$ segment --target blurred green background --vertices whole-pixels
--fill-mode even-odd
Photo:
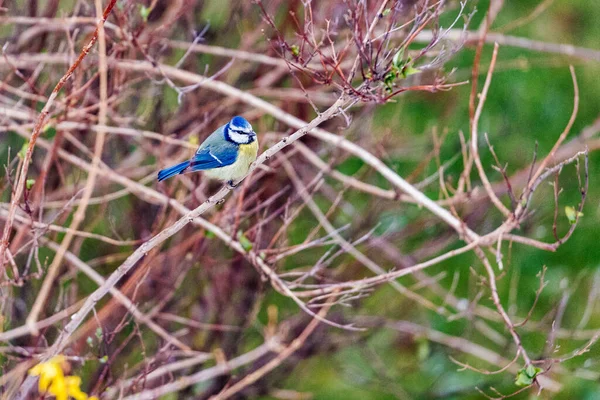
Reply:
[[[412,340],[384,330],[370,333],[340,351],[300,363],[285,383],[286,388],[313,393],[317,399],[478,399],[486,398],[473,387],[479,387],[491,396],[499,396],[489,391],[490,385],[505,395],[517,390],[507,373],[489,376],[470,371],[457,371],[461,368],[450,361],[449,356],[485,369],[496,370],[445,346],[422,339]],[[573,110],[574,88],[568,65],[574,65],[580,92],[579,110],[568,140],[572,140],[600,116],[600,63],[500,45],[496,68],[480,123],[480,134],[486,133],[502,163],[506,163],[508,176],[529,166],[538,143],[538,159],[548,153],[567,124]],[[519,283],[511,290],[518,293],[518,315],[526,316],[539,286],[538,272],[546,265],[546,285],[531,319],[539,320],[554,312],[563,295],[569,294],[562,327],[576,328],[588,301],[588,293],[597,285],[600,250],[598,244],[600,156],[593,148],[589,160],[590,187],[583,217],[572,238],[554,254],[523,246],[513,245],[507,275],[497,283],[505,306],[514,280]],[[409,93],[376,110],[373,115],[374,134],[391,131],[402,144],[397,156],[389,161],[403,177],[409,175],[432,146],[431,134],[433,129],[450,131],[442,150],[441,162],[448,160],[461,151],[458,131],[469,132],[469,104],[470,84],[442,93]],[[571,44],[598,50],[600,42],[600,3],[587,1],[566,1],[556,0],[534,20],[506,34],[547,42]],[[389,287],[382,287],[358,309],[356,313],[416,321],[448,334],[490,343],[474,330],[471,321],[448,322],[437,314],[415,306]],[[566,389],[559,395],[544,394],[543,398],[570,399],[600,399],[600,389],[597,382],[577,378],[576,370],[582,366],[597,371],[600,351],[595,345],[589,353],[564,365],[574,374],[563,382]],[[535,211],[521,232],[538,240],[553,242],[552,226],[554,206],[551,187],[547,184],[535,195]],[[448,276],[440,282],[446,289],[451,286],[454,272],[461,273],[456,293],[467,297],[474,292],[468,267],[483,268],[474,256],[460,256],[427,271],[430,276],[446,270]],[[567,166],[561,174],[559,231],[565,232],[569,225],[563,213],[565,205],[576,206],[580,200],[574,166]],[[492,31],[531,13],[542,2],[507,0],[492,27]],[[467,46],[445,65],[446,72],[456,68],[452,76],[455,81],[470,80],[475,50]],[[527,349],[542,350],[547,336],[521,330]],[[393,217],[399,228],[422,212],[414,207],[407,207]],[[467,2],[478,9],[469,26],[478,27],[489,5],[487,1]],[[480,83],[481,89],[491,57],[492,46],[488,44],[483,50]],[[559,340],[562,354],[582,345],[585,341]],[[480,149],[483,165],[492,165],[494,160],[484,144]],[[600,316],[596,308],[586,328],[600,329]],[[489,226],[495,226],[501,215],[489,210]],[[458,176],[463,167],[460,161],[446,172]],[[516,399],[537,398],[534,391],[515,395]],[[456,14],[452,13],[442,18],[441,26],[447,26]],[[500,354],[512,359],[514,353],[505,353],[501,346],[491,346]],[[490,169],[489,178],[499,182],[501,175]],[[481,303],[492,305],[487,293]],[[432,162],[427,173],[435,173],[436,167]],[[414,282],[409,278],[399,280],[405,285]],[[499,331],[503,331],[502,324],[491,324]],[[437,197],[437,189],[429,193]],[[379,222],[385,225],[386,215]],[[428,240],[427,232],[421,240]]]
[[[408,321],[449,336],[434,340],[426,334],[409,335],[379,326],[358,334],[323,326],[317,330],[309,351],[303,352],[269,376],[271,394],[248,392],[247,397],[265,399],[287,398],[342,399],[484,399],[478,388],[493,397],[492,387],[505,395],[516,391],[514,372],[491,375],[461,369],[449,357],[489,371],[499,369],[442,342],[445,338],[456,344],[461,337],[512,360],[515,350],[502,322],[485,322],[505,339],[494,342],[476,329],[479,317],[449,319],[406,298],[386,284],[348,310],[338,310],[339,317],[375,325],[388,321]],[[581,132],[600,117],[600,62],[500,45],[497,65],[479,126],[480,134],[486,133],[509,176],[528,169],[537,146],[538,160],[548,153],[567,124],[573,108],[574,90],[569,65],[574,66],[580,93],[579,112],[566,142],[576,139]],[[600,159],[597,145],[589,152],[589,190],[583,216],[572,238],[554,253],[515,244],[504,244],[505,275],[497,283],[504,306],[519,320],[528,314],[540,284],[539,272],[546,266],[546,286],[531,316],[537,327],[518,329],[531,358],[541,356],[559,304],[566,302],[560,328],[589,331],[600,328],[600,314],[595,292],[600,284],[599,216],[598,211]],[[357,140],[368,136],[386,143],[385,162],[402,176],[409,176],[433,148],[432,134],[448,131],[440,152],[441,163],[459,157],[445,169],[447,179],[456,184],[463,167],[460,157],[460,130],[468,137],[470,84],[446,92],[402,94],[389,104],[353,109],[354,123],[347,129],[348,138]],[[356,214],[335,211],[330,220],[338,227],[350,222],[355,235],[377,226],[375,236],[390,237],[400,253],[419,259],[418,250],[429,245],[440,245],[439,252],[459,247],[461,243],[419,207],[377,199],[355,192],[343,197]],[[537,18],[505,34],[552,43],[563,43],[600,50],[600,2],[555,0]],[[210,1],[196,5],[192,19],[211,22],[207,43],[237,49],[249,25],[262,21],[255,6],[251,15],[240,15],[230,0]],[[600,399],[598,345],[593,345],[588,353],[560,365],[567,370],[552,376],[566,387],[559,395],[543,392],[542,398],[571,399]],[[469,268],[482,273],[483,267],[472,254],[459,256],[425,271],[430,277],[446,273],[437,283],[466,302],[473,300],[482,288]],[[544,242],[553,242],[554,201],[552,187],[546,183],[535,193],[530,217],[518,233]],[[276,304],[281,319],[299,314],[296,304],[268,289],[256,308],[258,317],[236,341],[239,353],[252,349],[262,341],[261,326],[267,323],[267,306]],[[136,116],[151,116],[143,128],[158,131],[180,110],[175,91],[165,86],[137,102]],[[576,207],[580,200],[575,165],[568,165],[560,174],[558,233],[566,232],[570,225],[564,213],[564,206]],[[471,227],[482,234],[501,223],[502,214],[480,203],[460,208]],[[530,14],[541,2],[526,0],[507,0],[492,27],[492,32]],[[470,80],[475,47],[466,45],[443,68],[453,82]],[[111,235],[114,221],[119,221],[141,205],[132,195],[110,204],[106,221],[94,225],[94,232]],[[341,171],[390,189],[390,185],[352,156],[335,166]],[[180,289],[179,296],[202,289],[209,292],[212,273],[201,271],[200,261]],[[316,222],[307,210],[288,230],[289,244],[301,243]],[[283,264],[286,270],[315,263],[326,249],[297,255]],[[564,336],[557,339],[557,357],[583,346],[587,339]],[[468,1],[467,10],[476,10],[469,29],[477,29],[489,5],[487,1]],[[479,152],[493,182],[501,182],[502,176],[491,168],[494,160],[482,137]],[[3,134],[0,159],[7,160],[9,148],[20,149],[24,140],[15,134]],[[84,240],[79,255],[82,260],[91,260],[109,251]],[[208,238],[207,258],[231,256],[215,238]],[[492,45],[484,46],[479,83],[481,89],[490,60]],[[252,82],[244,82],[244,75],[256,73],[250,66],[237,77],[229,77],[239,88],[252,87]],[[96,287],[80,275],[75,279],[81,294],[88,294]],[[221,58],[199,54],[193,56],[200,65],[223,63]],[[83,380],[92,379],[98,366],[93,360],[82,369]],[[456,2],[441,19],[441,26],[447,27],[456,16]],[[266,116],[260,122],[263,129],[286,130]],[[438,165],[432,160],[415,182],[435,173]],[[432,184],[424,192],[433,198],[441,198],[439,185]],[[485,287],[478,303],[494,309]],[[433,289],[427,287],[418,292],[440,304]],[[363,277],[366,271],[343,271],[338,277]],[[129,237],[136,233],[134,226],[119,227],[121,235]],[[325,212],[331,203],[325,196],[314,197]],[[133,351],[123,359],[130,363],[141,360],[139,352]],[[120,263],[113,263],[98,268],[106,276]],[[534,390],[515,395],[515,399],[536,398]],[[419,281],[410,276],[398,280],[407,287]],[[173,52],[165,62],[175,63],[184,50]],[[585,310],[592,308],[587,324],[579,326]],[[175,31],[173,39],[190,40],[185,33]],[[147,352],[155,350],[159,345],[149,338]],[[206,386],[197,386],[189,395],[202,393]],[[193,338],[201,346],[205,344],[202,334]],[[1,200],[7,203],[10,194],[5,190]],[[148,166],[157,161],[150,157],[143,162]],[[148,206],[146,218],[157,210]],[[178,310],[191,308],[192,299]],[[284,85],[295,86],[291,77]],[[68,11],[68,1],[60,4]],[[388,261],[381,266],[394,266]]]

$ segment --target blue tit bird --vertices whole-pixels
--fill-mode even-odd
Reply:
[[[256,160],[258,151],[257,137],[250,123],[241,116],[234,116],[231,121],[213,132],[199,147],[193,157],[189,160],[162,170],[158,172],[158,182],[179,174],[197,171],[203,171],[207,177],[225,182],[232,186],[234,181],[245,176],[251,163]]]

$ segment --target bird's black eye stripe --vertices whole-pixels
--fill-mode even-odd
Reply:
[[[234,132],[240,134],[245,134],[247,135],[251,133],[251,132],[247,130],[243,130],[241,129],[239,130],[234,128],[230,126],[229,129]]]

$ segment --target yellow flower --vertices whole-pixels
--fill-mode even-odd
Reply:
[[[64,381],[64,376],[61,365],[65,360],[64,356],[59,355],[52,358],[48,361],[37,365],[29,370],[29,374],[35,376],[40,376],[39,383],[39,392],[43,393],[47,392],[52,382],[56,380],[59,381]]]
[[[49,387],[47,393],[56,396],[56,400],[68,400],[68,394],[65,380],[63,375],[60,379],[58,375],[52,382]]]
[[[81,391],[80,387],[81,383],[81,378],[77,376],[69,376],[65,378],[65,383],[68,394],[76,400],[88,400],[88,395]]]
[[[80,389],[81,382],[81,378],[77,376],[65,376],[62,367],[66,360],[64,356],[59,355],[54,357],[48,361],[38,364],[29,370],[29,374],[35,376],[39,376],[39,392],[42,394],[47,394],[55,396],[56,400],[69,400],[70,397],[76,400],[99,400],[94,396],[90,397]]]

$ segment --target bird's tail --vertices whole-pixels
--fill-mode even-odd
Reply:
[[[178,174],[182,173],[189,167],[190,163],[190,161],[186,161],[170,167],[169,167],[158,172],[158,180],[159,182]]]

